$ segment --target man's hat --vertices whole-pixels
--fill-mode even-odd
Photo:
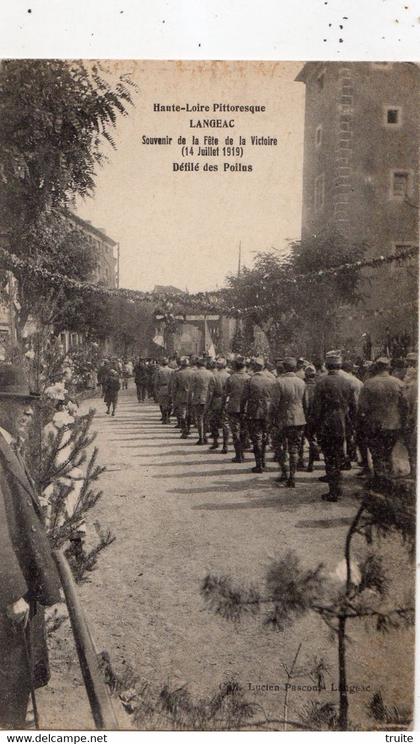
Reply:
[[[253,364],[262,368],[264,367],[264,361],[263,357],[259,356],[252,359]]]
[[[180,365],[182,366],[186,366],[188,365],[189,361],[187,357],[181,357],[180,361]]]
[[[0,399],[38,400],[40,397],[39,393],[31,392],[23,369],[18,366],[10,364],[0,364]]]
[[[285,357],[283,361],[284,364],[290,367],[295,367],[297,366],[297,362],[296,358],[292,357]]]
[[[217,357],[216,362],[216,363],[226,365],[226,360],[225,358],[220,356],[221,357]]]
[[[239,366],[244,366],[246,362],[245,358],[241,355],[237,355],[234,360],[235,363]]]
[[[308,364],[305,369],[305,375],[306,375],[310,373],[312,374],[316,374],[316,370],[314,366],[312,364]]]
[[[167,357],[162,357],[161,362],[162,365],[165,365],[169,363],[169,361]]]
[[[406,361],[417,361],[417,352],[408,352],[406,356]]]

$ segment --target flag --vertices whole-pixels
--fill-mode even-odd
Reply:
[[[163,335],[157,333],[153,339],[153,342],[157,345],[164,348],[165,346]]]

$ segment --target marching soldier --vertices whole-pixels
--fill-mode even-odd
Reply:
[[[213,372],[213,379],[209,385],[209,395],[208,404],[210,429],[213,440],[210,450],[217,450],[219,445],[219,431],[222,430],[223,441],[222,454],[228,453],[228,445],[229,431],[227,419],[223,404],[223,400],[226,383],[230,376],[226,369],[226,360],[220,356],[216,361],[216,367]]]
[[[197,368],[193,375],[191,382],[191,386],[190,399],[193,410],[199,437],[196,443],[198,445],[203,445],[207,443],[205,416],[208,400],[210,380],[213,380],[213,372],[206,368],[206,359],[200,356],[197,360]]]
[[[349,422],[346,430],[345,457],[343,469],[350,470],[352,466],[351,463],[357,460],[356,443],[356,434]],[[353,388],[356,400],[356,404],[358,404],[360,393],[364,383],[356,377],[354,373],[354,364],[350,361],[343,361],[341,370],[341,374],[348,378]],[[366,453],[364,458],[362,453],[363,468],[368,468],[367,453]]]
[[[246,383],[244,387],[241,405],[241,412],[246,414],[249,426],[250,434],[253,443],[253,447],[256,465],[252,468],[252,472],[257,473],[262,473],[265,466],[265,451],[267,445],[273,382],[264,372],[264,361],[262,357],[258,357],[253,360],[253,365],[254,373]]]
[[[194,373],[189,364],[188,358],[184,357],[180,361],[180,368],[174,372],[172,379],[173,401],[179,421],[181,430],[181,438],[185,439],[189,436],[191,423],[190,418],[189,402],[192,380]]]
[[[226,380],[225,388],[222,406],[226,412],[231,430],[235,455],[231,462],[240,463],[244,461],[244,451],[246,447],[247,433],[245,417],[241,412],[241,403],[245,384],[249,380],[249,376],[245,368],[245,361],[243,357],[238,356],[232,363],[233,372]]]
[[[295,358],[288,357],[283,360],[284,373],[276,379],[272,389],[272,407],[273,413],[272,418],[282,439],[282,445],[279,449],[281,473],[279,481],[284,481],[287,487],[295,487],[295,476],[297,464],[299,446],[306,422],[304,408],[305,382],[296,375],[297,363]],[[286,448],[289,456],[289,472],[287,472],[286,459]]]
[[[134,379],[136,387],[137,393],[137,398],[138,402],[144,402],[146,398],[147,391],[148,385],[148,368],[144,360],[140,356],[134,368]]]
[[[341,468],[344,457],[344,444],[346,433],[346,421],[350,421],[353,427],[356,419],[356,403],[354,391],[349,380],[340,374],[342,358],[338,352],[330,352],[326,357],[327,375],[320,378],[316,385],[313,400],[310,423],[311,432],[315,432],[324,455],[326,474],[326,479],[329,485],[329,493],[322,495],[323,500],[335,502],[342,496],[341,476]]]
[[[319,452],[314,433],[307,424],[305,427],[304,434],[301,441],[301,449],[299,454],[298,467],[299,470],[299,460],[304,467],[303,454],[304,439],[307,439],[309,447],[309,458],[307,468],[306,467],[307,472],[313,472],[313,463],[319,459]],[[306,387],[305,392],[305,409],[307,420],[310,420],[312,413],[312,407],[316,383],[316,370],[314,366],[310,364],[305,368],[305,383]]]
[[[375,362],[375,374],[365,381],[359,397],[359,426],[366,438],[367,445],[371,452],[372,456],[375,477],[380,478],[392,475],[392,452],[401,432],[406,430],[407,406],[407,401],[404,395],[404,386],[402,381],[390,374],[391,360],[386,357],[380,357]]]
[[[174,370],[169,367],[169,361],[165,356],[161,361],[157,369],[154,380],[154,392],[155,398],[160,407],[162,418],[162,424],[169,424],[170,422],[171,403],[170,392],[170,380]]]

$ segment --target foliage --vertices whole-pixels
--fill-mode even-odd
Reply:
[[[103,69],[98,63],[87,64],[80,61],[48,60],[8,60],[3,62],[0,73],[1,111],[2,126],[0,138],[2,149],[1,179],[4,185],[0,215],[2,227],[19,231],[37,223],[39,218],[51,209],[66,206],[75,195],[85,197],[93,194],[97,166],[104,163],[103,140],[115,147],[110,131],[115,127],[117,114],[126,115],[128,106],[131,102],[129,77],[123,75],[114,86],[106,80]],[[25,247],[17,243],[16,250],[26,254]]]
[[[329,231],[304,240],[291,243],[287,254],[271,251],[258,253],[251,269],[244,268],[239,276],[228,276],[227,300],[241,312],[241,316],[249,319],[264,330],[268,338],[272,353],[284,353],[285,348],[294,346],[298,340],[302,346],[302,334],[314,339],[322,346],[332,339],[336,328],[337,310],[342,306],[359,303],[361,296],[358,289],[360,279],[360,270],[354,268],[335,274],[322,275],[322,270],[360,260],[365,252],[366,246],[362,244],[354,245],[338,232]],[[307,280],[299,277],[310,272],[316,272],[317,276]]]
[[[381,691],[376,691],[372,696],[367,706],[367,710],[370,717],[375,721],[383,726],[385,724],[393,729],[397,727],[407,729],[410,725],[412,721],[412,715],[410,709],[404,705],[402,708],[393,705],[389,707],[384,702]]]
[[[380,557],[371,552],[357,565],[351,560],[351,545],[355,535],[360,535],[371,545],[374,532],[380,535],[388,535],[395,532],[410,544],[415,534],[409,520],[413,517],[414,493],[410,501],[400,497],[399,504],[390,509],[371,493],[366,493],[347,532],[344,548],[344,561],[339,563],[334,574],[326,575],[321,564],[314,569],[306,570],[301,567],[299,559],[293,552],[289,552],[271,564],[267,571],[264,591],[260,592],[253,587],[235,587],[229,577],[209,575],[202,580],[201,593],[208,607],[214,612],[237,623],[244,613],[257,613],[263,606],[269,606],[270,610],[264,621],[281,631],[288,624],[310,611],[320,616],[337,642],[340,704],[337,726],[343,730],[348,728],[348,698],[346,690],[346,645],[349,640],[345,624],[350,620],[363,619],[377,631],[384,633],[390,630],[412,625],[414,621],[414,600],[408,597],[406,604],[396,601],[390,606],[390,585]],[[316,705],[306,712],[306,717],[321,724],[321,718],[327,713],[330,724],[335,726],[333,709],[324,709]],[[345,568],[344,575],[341,567],[343,563]]]
[[[113,339],[115,351],[124,358],[143,352],[149,347],[154,335],[154,308],[151,303],[143,302],[135,302],[121,298],[114,298],[111,302],[111,309],[113,324],[113,330],[110,334]]]
[[[95,437],[91,430],[95,410],[82,415],[77,404],[76,390],[81,380],[73,378],[74,369],[71,358],[66,356],[58,340],[45,327],[27,342],[32,345],[26,356],[30,379],[37,381],[37,388],[41,395],[28,444],[28,455],[33,476],[41,495],[51,547],[66,549],[76,580],[81,581],[95,566],[99,553],[115,540],[108,530],[102,530],[100,525],[95,525],[96,537],[87,551],[83,543],[86,517],[102,496],[102,492],[96,489],[96,483],[106,468],[97,464],[98,449],[92,447]]]
[[[1,195],[0,202],[0,222],[3,234],[11,245],[13,254],[23,257],[29,257],[40,266],[83,280],[88,278],[97,259],[81,234],[69,221],[65,211],[73,204],[76,197],[85,198],[93,194],[97,169],[106,161],[104,146],[116,147],[111,134],[119,115],[126,115],[128,106],[132,103],[130,89],[132,84],[128,76],[123,76],[111,82],[109,73],[99,64],[60,60],[5,60],[0,68],[0,113],[2,121],[0,136],[2,159],[0,166]],[[19,304],[18,331],[22,330],[29,316],[34,316],[38,299],[46,297],[52,288],[33,277],[26,277],[15,269],[18,282],[18,300]],[[62,306],[75,300],[74,296],[57,287]]]

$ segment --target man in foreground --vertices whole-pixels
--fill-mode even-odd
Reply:
[[[36,397],[30,393],[22,372],[19,368],[3,364],[0,368],[0,724],[1,728],[16,729],[24,727],[31,686],[31,676],[34,688],[47,684],[49,677],[48,659],[43,608],[60,601],[59,579],[52,558],[47,536],[43,524],[40,504],[20,451],[33,413],[31,405]]]

